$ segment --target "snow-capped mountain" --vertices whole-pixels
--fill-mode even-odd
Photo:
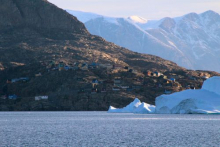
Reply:
[[[104,38],[108,41],[114,42],[116,44],[127,48],[133,51],[155,55],[175,62],[181,66],[191,69],[195,69],[220,71],[220,15],[213,11],[208,11],[201,14],[192,13],[179,17],[175,18],[171,18],[167,17],[160,20],[147,20],[141,17],[136,16],[132,16],[127,18],[112,18],[99,15],[95,14],[87,13],[80,12],[80,14],[74,10],[71,14],[75,16],[84,23],[86,27],[91,34],[98,35]],[[84,17],[87,17],[86,22]]]

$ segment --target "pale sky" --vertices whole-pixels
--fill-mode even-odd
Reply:
[[[87,12],[91,12],[96,13],[102,15],[114,17],[127,17],[133,15],[135,15],[143,17],[147,19],[159,19],[165,17],[172,17],[181,16],[191,12],[201,13],[206,11],[208,10],[212,10],[220,14],[220,0],[47,0],[50,2],[56,5],[61,8],[65,9],[82,11]]]

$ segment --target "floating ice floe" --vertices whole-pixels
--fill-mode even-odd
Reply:
[[[181,92],[177,92],[170,95],[162,95],[156,98],[156,113],[180,114],[203,114],[216,113],[220,113],[220,77],[212,77],[204,82],[202,89],[196,90],[186,90]]]
[[[155,111],[155,106],[153,105],[148,104],[143,102],[142,104],[141,102],[138,98],[134,98],[136,99],[131,103],[125,107],[123,108],[117,108],[110,106],[108,112],[113,113],[154,113]]]

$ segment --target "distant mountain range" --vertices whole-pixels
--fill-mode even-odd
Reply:
[[[66,10],[71,14],[77,17],[81,21],[83,22],[90,33],[96,35],[100,36],[111,42],[136,52],[150,54],[158,56],[175,62],[179,65],[186,68],[193,69],[208,70],[212,70],[220,72],[220,15],[215,12],[210,10],[200,14],[190,13],[180,17],[172,18],[167,17],[160,20],[147,20],[141,17],[136,16],[132,16],[127,18],[115,18],[107,17],[92,13],[83,12]]]

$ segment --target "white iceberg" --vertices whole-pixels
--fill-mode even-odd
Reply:
[[[156,106],[152,105],[142,102],[141,105],[138,106],[134,111],[134,113],[144,113],[142,114],[148,113],[146,114],[151,113],[155,113],[155,107]]]
[[[197,114],[195,113],[203,114],[216,113],[220,113],[220,77],[212,77],[204,82],[202,89],[198,90],[187,90],[169,95],[162,95],[156,98],[156,113],[180,114]]]
[[[141,103],[141,102],[138,98],[134,98],[136,99],[131,103],[125,107],[123,108],[116,108],[112,106],[110,106],[108,112],[113,113],[154,113],[155,111],[155,106],[145,103]]]

